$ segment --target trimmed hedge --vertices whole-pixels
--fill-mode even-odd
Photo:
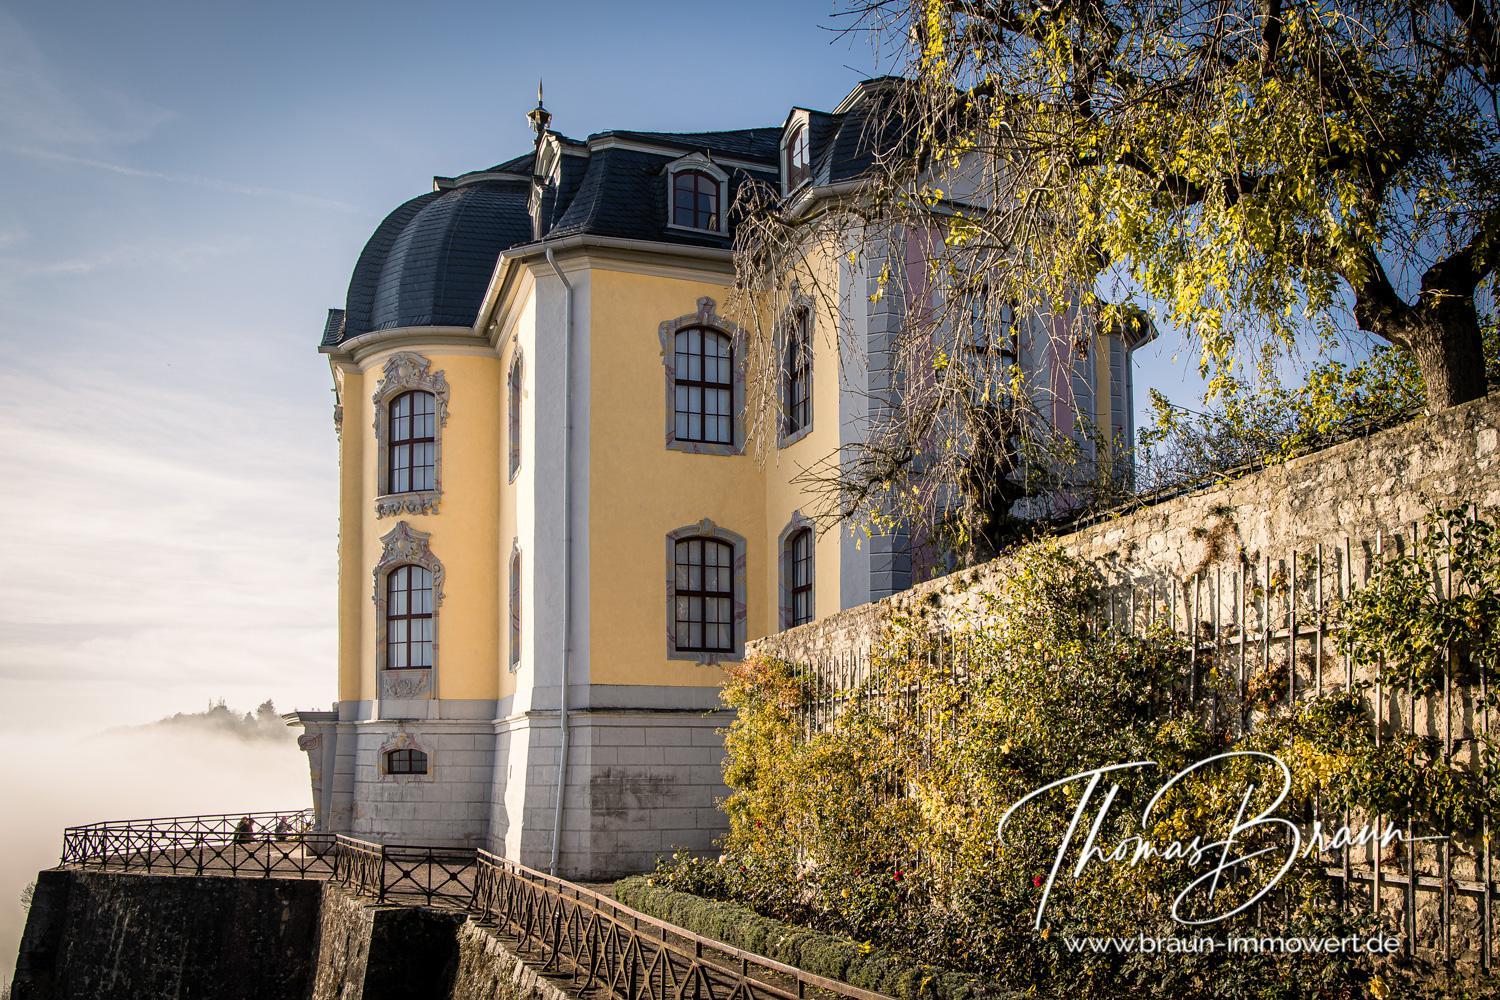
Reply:
[[[633,876],[614,883],[614,897],[623,904],[702,935],[810,972],[904,1000],[1001,1000],[1018,995],[991,984],[977,976],[913,962],[890,951],[868,948],[850,940],[767,918],[741,905],[682,893],[653,884],[648,876]]]

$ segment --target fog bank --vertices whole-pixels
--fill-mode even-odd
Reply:
[[[31,734],[10,744],[11,765],[0,769],[0,982],[10,983],[25,916],[19,897],[38,871],[58,864],[63,827],[100,820],[217,813],[298,809],[311,805],[306,758],[295,746],[296,731],[273,724],[267,713],[246,715],[213,705],[207,712],[178,715],[151,725],[92,733]]]

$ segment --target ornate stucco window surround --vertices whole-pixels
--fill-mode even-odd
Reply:
[[[746,543],[744,537],[705,518],[696,524],[683,526],[666,535],[666,624],[667,656],[668,660],[687,660],[707,665],[743,659],[746,636]],[[710,540],[727,544],[732,550],[731,614],[731,642],[728,650],[704,651],[680,649],[678,633],[678,572],[677,543],[693,539]]]
[[[696,454],[717,455],[735,455],[743,452],[745,439],[742,416],[745,396],[745,378],[744,357],[747,337],[740,327],[717,314],[715,301],[708,296],[698,299],[696,312],[659,323],[658,332],[665,377],[665,444],[668,449]],[[731,441],[724,443],[679,439],[676,430],[676,399],[677,377],[676,341],[678,333],[693,328],[701,328],[727,337],[731,348],[732,385],[731,390]]]
[[[380,380],[372,396],[377,460],[377,472],[375,505],[377,518],[401,513],[430,514],[437,512],[442,490],[442,436],[449,410],[449,388],[442,370],[433,370],[428,359],[416,352],[393,353],[385,362]],[[401,492],[390,492],[391,403],[406,392],[425,392],[432,395],[435,410],[433,450],[433,472],[431,488]]]
[[[384,742],[378,749],[377,758],[380,780],[399,783],[414,782],[431,782],[434,778],[435,758],[430,748],[421,743],[417,738],[403,729]],[[420,754],[425,758],[426,768],[423,772],[404,771],[392,767],[392,761],[404,754]]]
[[[714,235],[725,235],[727,231],[728,187],[729,175],[704,153],[694,153],[667,164],[668,202],[668,228]],[[703,212],[694,210],[697,206],[690,203],[679,203],[684,198],[695,199],[706,183],[712,192],[712,204],[707,225],[695,224],[703,219]],[[697,175],[697,184],[679,183],[679,175]]]
[[[376,665],[381,699],[424,700],[434,697],[436,671],[439,665],[439,615],[443,597],[444,567],[429,548],[430,534],[412,528],[408,522],[400,520],[392,530],[382,537],[382,556],[372,571],[373,595],[376,624]],[[388,595],[387,578],[393,572],[407,566],[421,567],[431,575],[431,666],[391,669],[388,665]]]
[[[802,439],[812,430],[814,415],[814,360],[815,320],[813,300],[793,282],[788,303],[778,325],[777,352],[778,365],[777,380],[780,417],[777,422],[779,448],[785,448]],[[801,381],[799,399],[797,382]]]

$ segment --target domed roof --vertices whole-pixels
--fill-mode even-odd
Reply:
[[[415,197],[389,214],[368,241],[357,262],[350,283],[342,328],[331,333],[335,344],[374,331],[413,326],[472,326],[500,252],[531,238],[527,183],[522,177],[475,180]]]

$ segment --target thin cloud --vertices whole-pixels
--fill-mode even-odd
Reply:
[[[156,171],[32,146],[0,145],[5,152],[39,161],[59,163],[107,172],[129,177],[156,180],[253,197],[271,198],[308,206],[352,213],[360,211],[357,207],[346,202],[303,193],[256,185],[248,185],[200,175]]]
[[[175,373],[153,382],[117,357],[99,357],[90,367],[71,363],[0,374],[0,434],[11,475],[0,482],[0,504],[47,497],[23,532],[0,537],[0,604],[13,628],[0,628],[0,705],[70,703],[74,720],[166,711],[212,695],[316,704],[329,701],[334,633],[330,600],[335,578],[327,525],[333,505],[322,448],[306,433],[305,415],[287,421],[249,417],[274,409],[254,388],[204,381],[206,373]],[[129,679],[123,691],[98,689],[109,678]]]
[[[88,254],[48,261],[34,261],[13,257],[0,257],[0,263],[7,264],[15,274],[29,277],[70,276],[86,275],[117,267],[164,267],[180,270],[191,268],[208,260],[245,252],[252,244],[244,238],[232,238],[218,242],[197,242],[179,245],[130,243]],[[4,233],[0,231],[0,250],[5,249]]]
[[[34,38],[14,16],[0,8],[0,133],[19,141],[45,145],[97,146],[136,143],[149,137],[176,115],[172,111],[111,89],[61,85],[58,75]]]

